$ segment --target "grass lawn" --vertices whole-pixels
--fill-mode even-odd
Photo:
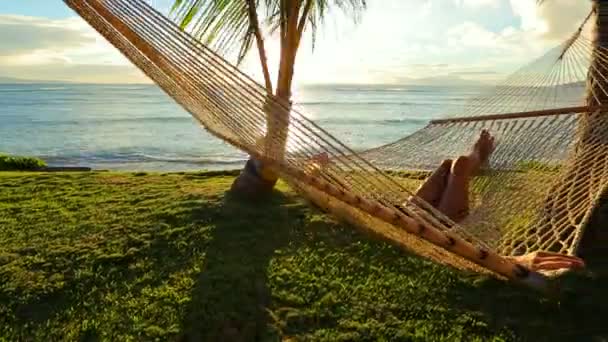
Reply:
[[[608,338],[608,279],[597,275],[571,276],[562,280],[569,291],[558,300],[542,298],[539,294],[494,279],[467,274],[423,260],[383,241],[357,231],[313,209],[283,185],[268,200],[250,204],[225,195],[234,177],[222,173],[176,174],[85,173],[79,174],[0,173],[0,340],[80,341],[173,340],[197,341],[354,340],[446,340],[603,341]]]

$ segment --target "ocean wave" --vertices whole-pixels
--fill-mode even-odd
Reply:
[[[22,88],[0,88],[0,93],[9,93],[28,92],[44,92],[61,91],[68,90],[68,88],[64,87],[26,87]]]
[[[363,106],[376,105],[374,106],[382,105],[405,106],[422,105],[426,106],[433,105],[441,105],[441,103],[425,102],[419,102],[397,101],[305,101],[296,103],[296,105],[303,106]]]
[[[64,87],[41,87],[37,89],[34,90],[43,91],[54,91],[65,90],[68,88]]]
[[[99,118],[67,120],[27,120],[22,123],[29,125],[45,125],[52,126],[93,124],[105,125],[112,124],[120,124],[141,123],[143,128],[145,123],[191,123],[196,120],[190,116],[176,117],[161,116],[157,117],[121,118]],[[334,118],[312,119],[319,124],[346,125],[377,125],[400,124],[422,124],[427,122],[430,118],[424,117],[394,118],[390,119],[377,119],[372,117],[368,118],[340,118],[336,117]]]
[[[20,92],[31,91],[31,89],[17,88],[12,88],[4,89],[0,88],[0,93],[7,92]]]
[[[410,118],[388,119],[360,119],[350,118],[352,119],[344,118],[328,118],[326,119],[320,119],[314,120],[318,123],[322,124],[345,125],[380,125],[403,124],[412,124],[417,125],[424,124],[430,120],[427,118]]]
[[[96,90],[107,91],[116,91],[114,90],[123,91],[148,91],[152,89],[156,89],[151,85],[142,85],[128,86],[118,85],[114,86],[110,85],[102,85]]]
[[[158,117],[146,117],[124,118],[92,118],[90,119],[84,118],[72,120],[33,120],[27,121],[28,124],[47,125],[69,125],[92,124],[101,124],[126,123],[163,122],[161,123],[170,122],[192,122],[194,119],[190,116],[177,117],[171,116],[160,116]]]
[[[127,90],[146,90],[152,88],[154,88],[154,86],[148,85],[138,85],[136,86],[105,86],[101,87],[104,89],[108,89]]]
[[[411,87],[406,86],[404,87],[382,87],[379,86],[375,87],[334,87],[326,88],[330,91],[344,92],[365,93],[374,93],[393,92],[412,93],[416,93],[437,92],[437,89],[424,89],[424,87],[418,87],[418,89]]]
[[[157,163],[184,164],[202,166],[220,166],[241,165],[245,163],[247,159],[243,157],[229,156],[209,156],[205,157],[181,156],[174,155],[170,156],[154,155],[142,153],[108,152],[99,151],[99,152],[76,154],[67,154],[59,156],[46,156],[44,155],[38,156],[51,165],[72,165],[109,164],[134,164]]]
[[[9,89],[3,88],[5,89],[0,88],[0,93],[13,93],[28,92],[32,92],[37,90],[33,88],[7,88]]]
[[[167,157],[159,156],[141,155],[144,157],[144,161],[152,161],[172,163],[188,164],[205,165],[239,165],[244,163],[248,160],[243,158],[219,157],[206,157],[202,158],[184,157]]]
[[[154,93],[146,94],[142,94],[142,96],[158,96],[154,90],[156,88],[147,85],[137,86],[124,86],[116,85],[118,86],[95,85],[79,84],[78,86],[59,85],[55,86],[51,85],[43,85],[37,84],[33,85],[25,84],[21,85],[13,84],[11,88],[4,88],[2,84],[0,84],[0,93],[23,92],[56,92],[75,93],[82,96],[91,95],[99,96],[104,94],[104,92],[110,93],[119,92],[140,92],[144,91],[145,92],[154,91]],[[158,93],[162,93],[160,90]]]

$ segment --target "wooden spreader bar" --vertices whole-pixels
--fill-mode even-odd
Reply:
[[[498,114],[494,114],[475,116],[463,117],[459,117],[440,119],[430,121],[430,125],[437,124],[455,123],[500,120],[509,119],[525,118],[549,116],[568,114],[575,114],[589,112],[589,113],[597,111],[608,111],[608,105],[604,106],[588,106],[568,107],[552,109],[532,111]]]

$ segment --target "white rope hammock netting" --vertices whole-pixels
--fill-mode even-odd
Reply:
[[[420,254],[457,267],[492,273],[537,287],[545,287],[544,277],[512,262],[507,256],[541,250],[575,254],[589,218],[608,180],[607,150],[608,126],[603,114],[608,85],[608,50],[595,47],[590,38],[580,31],[569,40],[516,72],[489,93],[470,101],[464,109],[433,122],[421,130],[396,142],[357,154],[299,112],[267,93],[263,87],[185,32],[142,0],[63,0],[201,123],[211,133],[270,165],[288,182],[305,196],[339,217],[389,238]],[[411,198],[427,172],[436,168],[443,160],[467,153],[482,128],[489,129],[496,138],[496,149],[482,173],[472,183],[470,193],[471,203],[470,214],[464,221],[457,224],[428,204]],[[331,162],[321,170],[310,171],[310,161],[320,152],[327,153]]]

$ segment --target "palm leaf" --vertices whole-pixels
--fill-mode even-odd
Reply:
[[[314,43],[318,32],[324,23],[326,17],[331,14],[331,10],[336,9],[357,21],[366,6],[366,0],[175,0],[171,9],[171,16],[183,29],[187,29],[198,38],[218,52],[225,55],[236,54],[237,62],[241,62],[253,45],[255,38],[255,32],[251,24],[248,12],[248,6],[254,6],[258,10],[262,10],[265,14],[265,18],[259,22],[266,24],[272,33],[284,27],[290,10],[296,5],[299,18],[300,36],[305,31],[311,32],[314,47]]]
[[[194,35],[219,53],[226,55],[236,53],[237,63],[241,62],[252,45],[253,35],[248,16],[248,5],[253,3],[255,7],[255,0],[175,0],[171,10],[171,16],[183,29],[187,29]]]

